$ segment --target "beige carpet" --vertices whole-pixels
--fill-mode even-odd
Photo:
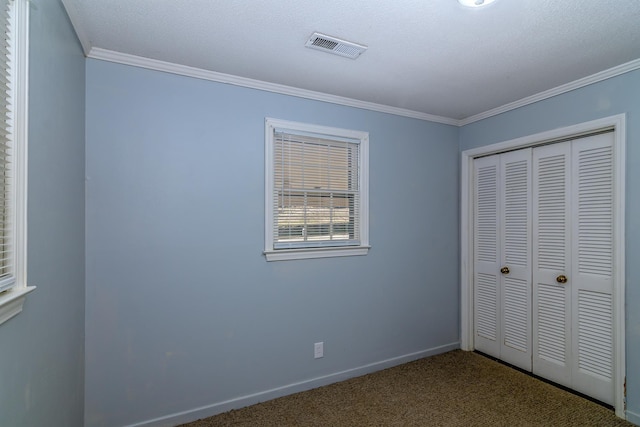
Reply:
[[[188,427],[232,426],[510,426],[633,426],[618,417],[609,409],[529,376],[516,370],[477,354],[456,350],[353,379],[232,411],[184,425]]]

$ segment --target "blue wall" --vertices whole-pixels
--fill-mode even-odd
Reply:
[[[626,316],[627,405],[629,419],[640,425],[640,309],[640,265],[637,261],[640,257],[640,174],[640,71],[634,71],[558,96],[462,127],[460,131],[460,147],[462,151],[473,148],[614,115],[626,112],[626,153],[627,157],[626,170]]]
[[[86,393],[86,425],[91,426],[125,425],[168,416],[153,425],[169,425],[408,360],[457,346],[459,334],[458,223],[459,174],[458,129],[454,127],[88,59],[87,64],[86,166],[87,170]],[[262,253],[264,246],[264,122],[265,116],[370,132],[370,253],[366,256],[267,263]],[[325,358],[313,360],[313,342],[325,342]]]
[[[61,3],[48,0],[30,0],[29,138],[28,189],[29,195],[28,218],[28,283],[38,288],[27,297],[23,312],[0,327],[0,426],[81,426],[83,422],[84,332],[84,125],[85,58]]]

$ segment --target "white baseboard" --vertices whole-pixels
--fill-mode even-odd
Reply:
[[[640,414],[632,412],[627,410],[626,413],[626,420],[636,425],[640,426]]]
[[[236,398],[189,410],[129,425],[128,427],[169,427],[193,421],[236,409],[284,396],[342,381],[413,361],[419,359],[461,348],[459,342],[452,343],[396,357],[311,379]]]

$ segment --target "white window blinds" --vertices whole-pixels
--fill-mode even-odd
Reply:
[[[274,249],[335,246],[360,246],[360,178],[360,146],[359,141],[336,137],[336,138],[310,134],[294,133],[276,129],[274,133],[273,157],[274,161],[273,218]]]
[[[0,292],[9,288],[15,284],[14,263],[14,227],[15,223],[14,200],[14,171],[13,166],[14,162],[12,98],[12,69],[11,10],[10,11],[12,0],[0,0],[1,13],[0,20],[0,30],[3,36],[0,51],[0,82],[1,102],[0,109],[2,116],[0,127]]]

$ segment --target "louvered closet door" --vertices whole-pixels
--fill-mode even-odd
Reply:
[[[571,214],[570,210],[571,196],[570,188],[571,180],[571,142],[564,142],[535,148],[533,152],[533,372],[560,384],[571,387],[571,297],[570,284],[558,283],[558,277],[570,275],[571,263]]]
[[[514,152],[477,159],[474,164],[475,182],[475,240],[474,285],[475,345],[476,349],[525,369],[531,370],[531,216],[530,212],[531,198],[531,149],[525,149]]]
[[[573,215],[573,264],[568,284],[571,284],[573,320],[572,343],[574,363],[572,367],[573,388],[609,404],[614,404],[613,359],[613,214],[614,204],[613,132],[580,139],[572,145],[573,179],[574,183],[572,199]]]
[[[533,152],[534,189],[533,194],[533,372],[541,376],[610,404],[614,404],[613,373],[613,173],[613,132],[537,148]]]
[[[499,206],[500,264],[502,270],[500,274],[501,310],[501,322],[500,359],[524,369],[531,370],[532,359],[531,324],[531,281],[532,277],[531,256],[531,149],[524,149],[500,155],[500,202]]]
[[[499,222],[499,156],[491,156],[474,160],[474,298],[474,346],[478,350],[495,357],[500,357],[500,348],[501,324],[499,317],[500,309],[500,296],[499,287],[500,283]]]

